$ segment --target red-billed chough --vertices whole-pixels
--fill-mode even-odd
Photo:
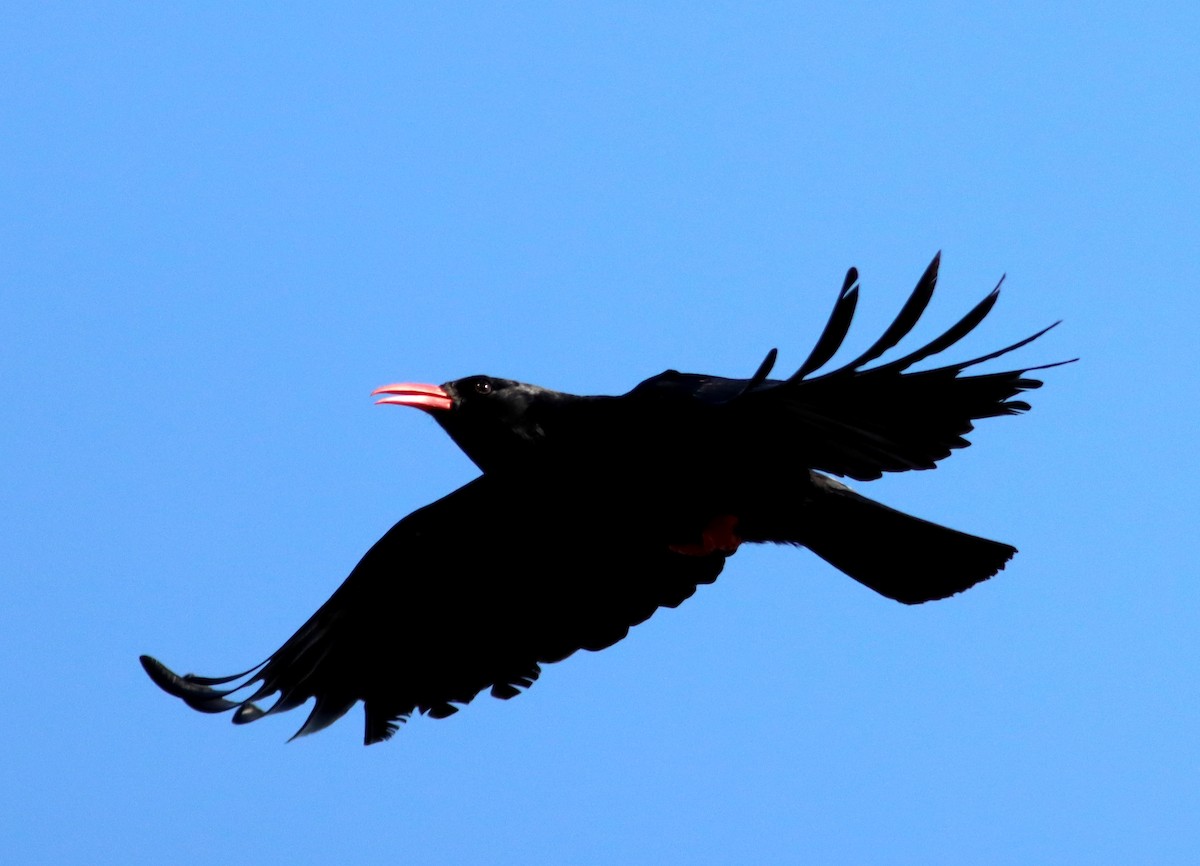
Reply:
[[[821,374],[846,337],[859,294],[856,270],[849,270],[826,327],[806,361],[788,379],[768,379],[777,352],[773,349],[749,380],[665,371],[620,396],[577,396],[491,376],[473,376],[437,386],[405,383],[377,388],[378,402],[416,407],[430,414],[483,472],[479,478],[402,519],[371,548],[329,600],[263,664],[231,677],[179,676],[148,655],[140,660],[155,684],[203,713],[230,711],[238,724],[316,701],[297,736],[321,730],[363,701],[366,744],[386,739],[415,712],[443,719],[485,689],[510,699],[537,679],[541,665],[615,643],[662,606],[675,607],[717,576],[741,543],[771,542],[805,546],[850,577],[883,595],[909,605],[948,597],[998,573],[1016,548],[917,519],[867,499],[829,475],[867,482],[889,472],[930,468],[962,446],[976,419],[1021,413],[1030,407],[1016,396],[1042,384],[1026,374],[1058,364],[966,376],[963,371],[1022,347],[1048,330],[972,360],[916,371],[911,367],[955,344],[981,322],[998,298],[999,286],[941,336],[900,358],[871,366],[912,330],[935,290],[939,260],[936,256],[891,326],[859,357]],[[279,694],[265,711],[254,702]]]

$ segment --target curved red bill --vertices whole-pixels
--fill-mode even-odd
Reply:
[[[383,386],[374,390],[372,396],[383,394],[390,395],[376,401],[376,404],[390,404],[414,407],[426,411],[445,411],[450,409],[453,401],[450,395],[440,386],[417,383],[396,383]]]

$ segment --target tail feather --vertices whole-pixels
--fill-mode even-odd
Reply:
[[[997,574],[1017,551],[1013,546],[957,531],[892,509],[858,494],[833,479],[817,476],[820,493],[806,513],[801,536],[794,539],[852,578],[884,596],[908,605],[949,597]]]

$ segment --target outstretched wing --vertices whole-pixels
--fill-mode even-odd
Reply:
[[[580,649],[598,650],[614,644],[661,606],[676,607],[702,584],[713,582],[723,567],[725,555],[684,556],[624,525],[614,532],[601,504],[575,501],[564,484],[486,475],[401,520],[370,549],[339,589],[284,645],[262,664],[234,677],[210,678],[176,675],[155,659],[143,655],[142,664],[157,685],[202,712],[233,711],[236,724],[294,708],[313,698],[316,702],[297,737],[331,725],[361,699],[365,705],[367,744],[388,738],[414,711],[442,719],[486,688],[498,698],[510,698],[538,678],[541,664],[560,661]],[[265,711],[254,703],[277,693],[277,701]]]
[[[940,252],[932,261],[894,321],[868,349],[848,363],[825,373],[818,373],[844,343],[859,298],[858,271],[849,270],[829,320],[805,362],[786,381],[766,378],[775,357],[773,349],[751,379],[736,380],[668,371],[639,385],[632,394],[685,395],[702,405],[727,407],[737,440],[768,453],[787,454],[811,468],[860,480],[874,480],[886,472],[932,468],[956,449],[970,445],[966,437],[978,419],[1022,413],[1031,407],[1016,396],[1043,384],[1026,374],[1070,361],[992,373],[964,375],[966,370],[1020,348],[1046,333],[1053,325],[1006,347],[972,359],[916,372],[910,368],[952,347],[978,326],[997,302],[999,285],[952,327],[927,344],[893,361],[868,366],[894,347],[914,328],[930,301],[937,283]]]

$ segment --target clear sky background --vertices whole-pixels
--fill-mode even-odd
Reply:
[[[1197,574],[1197,321],[1200,310],[1200,9],[1195,3],[658,3],[354,4],[7,4],[0,11],[0,457],[3,678],[0,843],[8,863],[635,863],[998,864],[1193,863],[1200,846],[1200,579]],[[441,381],[483,371],[582,393],[618,393],[666,367],[747,376],[772,345],[793,368],[813,344],[848,265],[862,270],[862,310],[847,352],[861,350],[881,331],[938,248],[945,251],[941,287],[917,339],[951,323],[1008,272],[1001,305],[957,357],[1010,343],[1061,317],[1066,323],[1018,356],[1026,365],[1082,356],[1080,364],[1048,371],[1030,415],[982,423],[972,446],[933,472],[890,477],[865,491],[904,510],[1016,544],[1022,552],[1001,576],[955,599],[910,609],[876,596],[802,550],[745,550],[679,610],[661,612],[614,648],[553,665],[527,694],[504,704],[485,696],[448,721],[415,718],[392,742],[364,750],[359,709],[323,734],[286,745],[300,712],[237,729],[164,696],[143,676],[136,655],[149,651],[180,671],[225,674],[258,662],[293,632],[392,522],[471,478],[473,467],[421,413],[372,406],[369,390],[391,380]]]

